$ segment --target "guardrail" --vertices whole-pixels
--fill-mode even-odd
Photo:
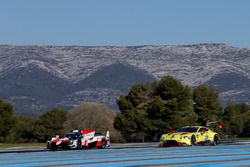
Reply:
[[[239,138],[237,138],[237,135],[224,135],[220,137],[220,143],[236,143],[234,142],[239,141]]]

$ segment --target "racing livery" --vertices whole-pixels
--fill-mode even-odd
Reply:
[[[217,145],[219,140],[219,135],[215,132],[206,127],[202,126],[185,126],[187,127],[183,127],[174,132],[166,133],[168,134],[163,134],[160,139],[160,147],[175,146],[190,146],[199,144],[203,145],[206,144],[213,145]]]
[[[47,142],[47,148],[51,150],[57,150],[58,148],[65,149],[79,149],[93,147],[101,148],[105,148],[110,147],[110,136],[109,131],[107,131],[105,136],[103,135],[96,135],[95,131],[93,130],[75,130],[71,132],[64,135],[64,137],[60,138],[59,136],[53,137],[49,140]]]

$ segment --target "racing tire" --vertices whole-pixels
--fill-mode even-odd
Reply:
[[[100,149],[105,149],[107,144],[107,142],[106,138],[102,138],[101,142],[101,146],[97,147]]]
[[[212,140],[212,145],[215,146],[219,144],[219,139],[218,135],[215,135],[213,141]]]
[[[82,149],[82,144],[81,140],[78,140],[77,143],[77,147],[75,148],[79,149]]]
[[[190,142],[192,146],[196,144],[196,137],[193,135],[190,140]]]
[[[47,149],[51,150],[50,149],[50,145],[51,144],[47,143]]]
[[[58,147],[55,145],[50,145],[50,150],[53,151],[57,151]]]

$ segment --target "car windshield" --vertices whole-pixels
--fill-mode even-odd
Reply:
[[[67,134],[63,137],[69,138],[71,140],[77,140],[75,139],[79,138],[79,134],[76,134],[71,133]]]
[[[199,128],[193,127],[183,127],[185,128],[181,128],[176,131],[177,132],[197,132],[197,129]]]

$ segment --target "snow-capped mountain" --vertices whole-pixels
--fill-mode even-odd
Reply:
[[[250,98],[250,49],[233,47],[223,44],[198,44],[196,45],[168,46],[134,46],[122,47],[110,46],[98,47],[76,46],[22,46],[0,45],[0,97],[5,99],[14,103],[17,113],[23,113],[27,114],[32,113],[37,114],[50,108],[58,106],[69,109],[84,101],[103,102],[115,108],[115,102],[119,95],[126,94],[132,84],[149,82],[167,75],[171,75],[183,81],[183,83],[191,86],[195,86],[202,83],[207,83],[218,88],[221,93],[221,97],[225,100],[231,99],[238,102],[249,102]]]

